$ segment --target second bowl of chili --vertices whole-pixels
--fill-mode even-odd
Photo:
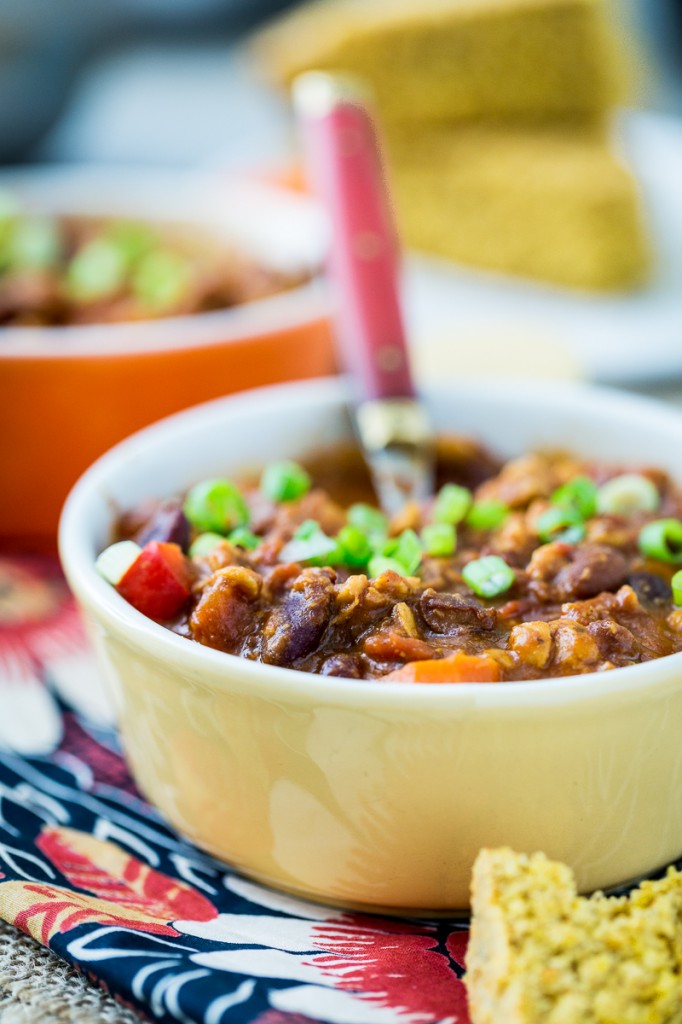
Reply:
[[[324,230],[314,204],[305,197],[270,185],[206,173],[66,167],[11,170],[0,175],[0,189],[18,203],[16,211],[0,208],[0,459],[5,491],[13,496],[0,507],[0,541],[5,546],[54,546],[59,512],[70,487],[93,459],[130,432],[189,405],[249,387],[334,372],[326,295],[314,277],[324,253]]]

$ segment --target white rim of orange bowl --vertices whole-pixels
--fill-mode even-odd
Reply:
[[[242,342],[278,331],[291,329],[329,317],[330,305],[324,281],[318,277],[291,289],[225,309],[180,316],[171,316],[145,321],[41,327],[0,328],[0,359],[59,359],[108,357]],[[294,216],[300,213],[304,232],[308,232],[311,261],[302,260],[302,249],[291,268],[303,270],[315,263],[320,266],[323,259],[323,235],[316,237],[314,223],[320,213],[313,199],[263,181],[182,170],[158,170],[153,168],[103,167],[95,166],[33,167],[0,172],[0,186],[21,191],[22,187],[40,197],[45,208],[56,214],[85,212],[60,197],[60,188],[74,191],[82,181],[92,191],[101,186],[107,195],[120,197],[121,207],[110,211],[111,216],[144,217],[144,212],[133,202],[126,214],[126,188],[150,190],[157,181],[166,196],[174,182],[186,189],[204,190],[201,202],[224,201],[228,209],[237,205],[228,199],[230,187],[244,200],[254,203],[260,195]],[[186,202],[181,204],[175,219],[211,228]],[[107,216],[107,199],[99,210],[96,201],[86,204],[85,214],[98,210],[97,215]],[[164,220],[158,207],[154,219]]]
[[[0,327],[0,360],[110,358],[116,356],[142,355],[158,351],[170,351],[248,342],[260,337],[309,324],[329,317],[330,309],[322,281],[313,281],[285,292],[229,308],[179,317],[168,317],[147,321],[48,328],[13,328],[4,330],[31,332],[32,336],[3,339]]]
[[[273,683],[282,688],[282,694],[317,699],[318,703],[382,707],[392,703],[418,708],[423,701],[431,709],[452,710],[463,705],[524,710],[602,698],[607,695],[647,690],[661,683],[661,665],[667,666],[666,681],[676,668],[682,687],[682,652],[634,665],[602,672],[494,684],[478,683],[415,684],[338,678],[253,661],[213,649],[180,636],[134,609],[95,570],[94,537],[84,538],[88,496],[106,488],[105,481],[112,470],[131,459],[137,449],[155,436],[163,436],[170,427],[180,427],[204,420],[211,411],[229,404],[231,412],[252,403],[255,395],[267,401],[270,412],[280,413],[298,406],[308,393],[325,394],[332,400],[347,399],[351,390],[341,378],[325,378],[260,388],[208,402],[166,418],[128,437],[99,458],[76,483],[65,503],[59,527],[59,551],[69,583],[85,605],[92,603],[111,625],[151,656],[196,673],[203,666],[213,674],[207,685],[230,691],[232,684],[212,677],[228,664],[232,675],[249,676],[248,686],[271,697]],[[596,398],[605,406],[658,418],[662,427],[676,427],[682,444],[682,419],[674,412],[651,400],[591,386],[544,381],[533,384],[513,383],[522,400],[541,394],[557,406],[563,401]],[[488,395],[508,393],[510,382],[484,379]],[[469,379],[466,384],[480,387],[482,380]]]

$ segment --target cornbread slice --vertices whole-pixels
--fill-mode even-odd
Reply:
[[[532,129],[477,126],[446,130],[390,132],[391,174],[401,232],[408,246],[474,266],[589,290],[625,290],[644,282],[650,262],[634,178],[610,151],[601,131],[563,125]]]
[[[682,1020],[682,874],[671,869],[664,880],[644,883],[628,897],[609,898],[599,894],[589,898],[577,897],[574,876],[565,865],[550,861],[541,853],[530,856],[501,849],[481,851],[474,867],[472,887],[472,922],[465,980],[473,1024],[680,1024]]]
[[[604,24],[600,0],[367,0],[316,0],[284,17],[262,35],[259,47],[263,63],[280,82],[288,83],[299,73],[310,69],[339,70],[360,75],[372,84],[384,122],[437,122],[479,118],[496,119],[598,118],[620,91],[620,62]]]

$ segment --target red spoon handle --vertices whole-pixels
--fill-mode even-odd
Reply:
[[[328,267],[336,294],[336,323],[342,358],[360,390],[362,400],[414,396],[399,294],[399,249],[375,125],[357,89],[349,89],[346,81],[326,74],[311,72],[296,81],[295,100],[301,124],[311,182],[332,222]]]

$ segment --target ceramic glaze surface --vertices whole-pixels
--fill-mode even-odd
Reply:
[[[184,640],[138,614],[96,576],[92,563],[111,521],[110,499],[132,503],[147,495],[171,493],[214,471],[229,472],[285,454],[295,457],[346,434],[343,384],[327,382],[279,388],[213,403],[143,432],[100,460],[73,492],[62,520],[61,549],[67,575],[90,620],[98,651],[116,692],[124,744],[140,787],[176,827],[207,849],[261,881],[320,900],[370,909],[442,912],[466,908],[471,865],[481,847],[504,844],[529,852],[538,849],[573,866],[584,891],[619,883],[664,864],[682,852],[682,655],[606,673],[527,683],[416,686],[323,678],[241,660]],[[472,432],[507,455],[535,447],[562,447],[627,463],[656,462],[682,480],[682,424],[674,414],[644,402],[582,388],[526,388],[514,395],[507,386],[469,384],[429,397],[437,428]]]

